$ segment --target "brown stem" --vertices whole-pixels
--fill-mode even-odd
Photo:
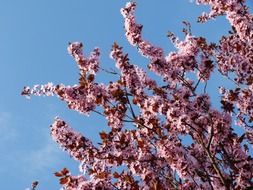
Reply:
[[[128,96],[128,94],[125,86],[125,93],[127,100],[128,104],[130,108],[131,113],[134,119],[136,118],[136,116],[133,109],[129,99]]]
[[[205,146],[202,138],[200,138],[200,143],[204,149],[207,155],[210,160],[212,165],[220,179],[223,184],[226,188],[226,190],[229,190],[229,186],[228,188],[226,181],[219,168],[216,162],[209,149],[205,148],[207,147]]]

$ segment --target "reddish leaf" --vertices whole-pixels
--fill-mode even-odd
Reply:
[[[99,133],[101,139],[104,140],[107,138],[107,134],[103,131]]]
[[[120,178],[120,175],[116,172],[113,173],[114,178]]]
[[[70,171],[66,168],[63,168],[61,172],[63,175],[67,175],[69,172]]]
[[[56,172],[53,174],[57,177],[62,177],[64,175],[60,172]]]
[[[61,178],[60,181],[61,186],[62,185],[66,184],[70,182],[70,178],[68,177],[64,177],[66,178]]]

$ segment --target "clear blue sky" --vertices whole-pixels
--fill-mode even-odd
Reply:
[[[61,151],[51,139],[49,133],[49,126],[57,115],[66,120],[72,127],[81,132],[95,141],[98,139],[98,131],[106,128],[105,123],[102,118],[94,115],[88,118],[67,109],[66,105],[55,97],[44,98],[40,97],[33,97],[30,101],[20,95],[23,86],[46,83],[51,81],[55,83],[76,84],[78,79],[78,70],[73,59],[68,54],[66,49],[69,41],[82,41],[85,46],[86,56],[96,45],[102,49],[101,61],[103,67],[114,67],[114,63],[109,57],[110,48],[114,41],[118,42],[130,56],[133,63],[146,65],[147,61],[138,54],[126,41],[123,28],[123,20],[119,10],[128,1],[98,0],[0,0],[0,83],[1,87],[0,100],[0,179],[1,189],[19,190],[28,187],[33,180],[40,180],[39,189],[60,189],[53,172],[67,166],[73,173],[77,173],[78,163],[72,161],[66,153]],[[186,0],[171,1],[152,0],[148,1],[137,1],[137,22],[144,24],[144,36],[152,42],[162,47],[168,52],[172,50],[172,46],[166,36],[168,30],[175,32],[178,36],[183,37],[181,32],[182,26],[181,21],[186,20],[192,22],[192,30],[195,35],[202,35],[212,41],[217,41],[221,35],[226,33],[229,26],[225,18],[220,18],[216,21],[211,21],[206,24],[197,24],[196,20],[203,10],[209,10],[205,7],[200,7]],[[109,80],[110,76],[100,72],[98,80],[104,82]],[[216,92],[217,80],[209,84],[209,91]]]

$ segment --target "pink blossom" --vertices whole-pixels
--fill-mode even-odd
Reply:
[[[85,73],[88,72],[95,75],[99,68],[99,58],[100,52],[98,48],[95,48],[91,54],[89,58],[86,58],[83,53],[83,44],[78,42],[72,42],[74,43],[70,43],[68,49],[69,54],[73,56],[79,67],[81,71]]]
[[[162,49],[153,45],[148,41],[142,38],[142,25],[136,23],[135,15],[136,3],[130,1],[121,11],[123,16],[127,39],[131,45],[136,46],[139,52],[149,60],[148,69],[159,76],[163,81],[150,78],[145,70],[139,66],[132,64],[127,54],[115,42],[110,53],[120,71],[118,81],[110,81],[108,85],[95,83],[95,75],[99,69],[99,51],[96,47],[89,57],[84,56],[82,43],[74,42],[69,44],[68,51],[77,63],[80,71],[79,83],[71,86],[47,84],[24,88],[22,94],[29,97],[33,95],[38,96],[42,95],[49,96],[55,95],[67,104],[69,108],[86,115],[93,112],[103,116],[107,122],[108,130],[99,132],[100,142],[95,145],[88,139],[74,130],[65,122],[57,117],[51,127],[51,135],[54,141],[80,163],[79,169],[82,174],[75,176],[69,172],[57,173],[64,190],[106,189],[111,190],[122,189],[131,190],[140,189],[201,190],[205,189],[210,190],[248,189],[253,187],[253,159],[249,152],[250,147],[253,143],[253,80],[252,21],[252,16],[242,1],[232,0],[195,0],[199,4],[209,4],[212,10],[199,16],[199,21],[203,22],[225,14],[233,29],[228,35],[222,37],[219,43],[208,43],[205,38],[192,35],[190,29],[190,23],[184,22],[189,29],[184,29],[185,37],[182,41],[172,33],[167,34],[177,50],[165,55]],[[202,88],[200,84],[207,84],[214,71],[216,64],[220,74],[234,82],[236,87],[231,89],[220,87],[221,101],[221,109],[216,108],[212,105],[210,97],[206,92],[206,85]],[[196,81],[187,76],[196,73]],[[240,126],[243,130],[241,135],[235,129]],[[183,138],[190,138],[186,143]],[[236,126],[232,124],[236,120]]]
[[[87,152],[92,151],[96,150],[95,149],[90,141],[81,135],[80,133],[76,132],[71,128],[62,120],[58,118],[57,117],[51,127],[51,135],[53,139],[75,159],[79,161],[82,161],[87,155],[88,157]]]

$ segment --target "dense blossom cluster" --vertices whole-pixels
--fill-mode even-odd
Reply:
[[[87,72],[92,73],[90,74],[94,74],[98,71],[99,65],[99,57],[100,53],[98,48],[95,48],[93,52],[91,54],[89,58],[86,58],[83,54],[83,49],[82,51],[83,45],[84,44],[77,42],[73,43],[70,43],[68,48],[68,52],[73,56],[75,60],[78,64],[81,71],[86,73]]]
[[[66,168],[54,174],[59,178],[63,190],[117,190],[121,189],[136,190],[228,190],[232,189],[243,190],[249,190],[253,188],[253,158],[251,154],[253,141],[253,40],[253,23],[252,16],[248,11],[243,0],[195,0],[200,4],[209,4],[212,12],[206,13],[198,18],[202,22],[220,15],[225,15],[233,28],[229,35],[222,37],[218,44],[208,44],[205,38],[192,36],[190,29],[183,29],[186,35],[184,40],[179,40],[173,33],[169,32],[168,36],[178,50],[165,55],[162,49],[153,45],[142,37],[142,25],[136,23],[134,12],[136,7],[136,2],[127,3],[125,8],[121,9],[125,22],[126,37],[131,45],[136,46],[140,53],[151,61],[147,67],[163,79],[163,83],[151,79],[143,69],[136,65],[131,64],[128,55],[124,53],[122,47],[115,43],[112,47],[110,57],[116,61],[116,67],[121,71],[119,80],[115,82],[110,81],[108,85],[95,83],[95,75],[99,69],[99,49],[95,49],[87,59],[84,55],[82,43],[76,42],[69,44],[68,51],[73,57],[79,66],[80,74],[79,84],[73,86],[55,85],[49,83],[45,85],[37,85],[32,88],[25,87],[22,94],[27,96],[36,95],[56,95],[62,100],[66,102],[69,108],[84,114],[95,112],[104,116],[108,123],[109,131],[100,133],[101,143],[95,145],[89,140],[68,126],[66,122],[57,117],[51,127],[51,134],[53,139],[76,160],[80,162],[80,175],[74,177]],[[206,84],[203,89],[199,83],[207,83],[216,64],[221,74],[235,83],[235,89],[227,89],[220,87],[222,110],[215,109],[211,104],[209,96],[206,92]],[[197,80],[191,80],[186,76],[191,73],[196,73]],[[125,123],[132,123],[133,127],[125,127]],[[242,134],[237,133],[237,127],[241,127]],[[184,22],[185,26],[190,27],[189,23]],[[189,139],[186,143],[185,138]]]
[[[89,155],[87,153],[93,149],[95,149],[92,145],[92,143],[80,134],[74,131],[63,121],[56,117],[55,121],[51,127],[51,135],[54,140],[62,147],[67,151],[68,151],[70,155],[74,158],[79,161],[81,161],[86,157]]]

